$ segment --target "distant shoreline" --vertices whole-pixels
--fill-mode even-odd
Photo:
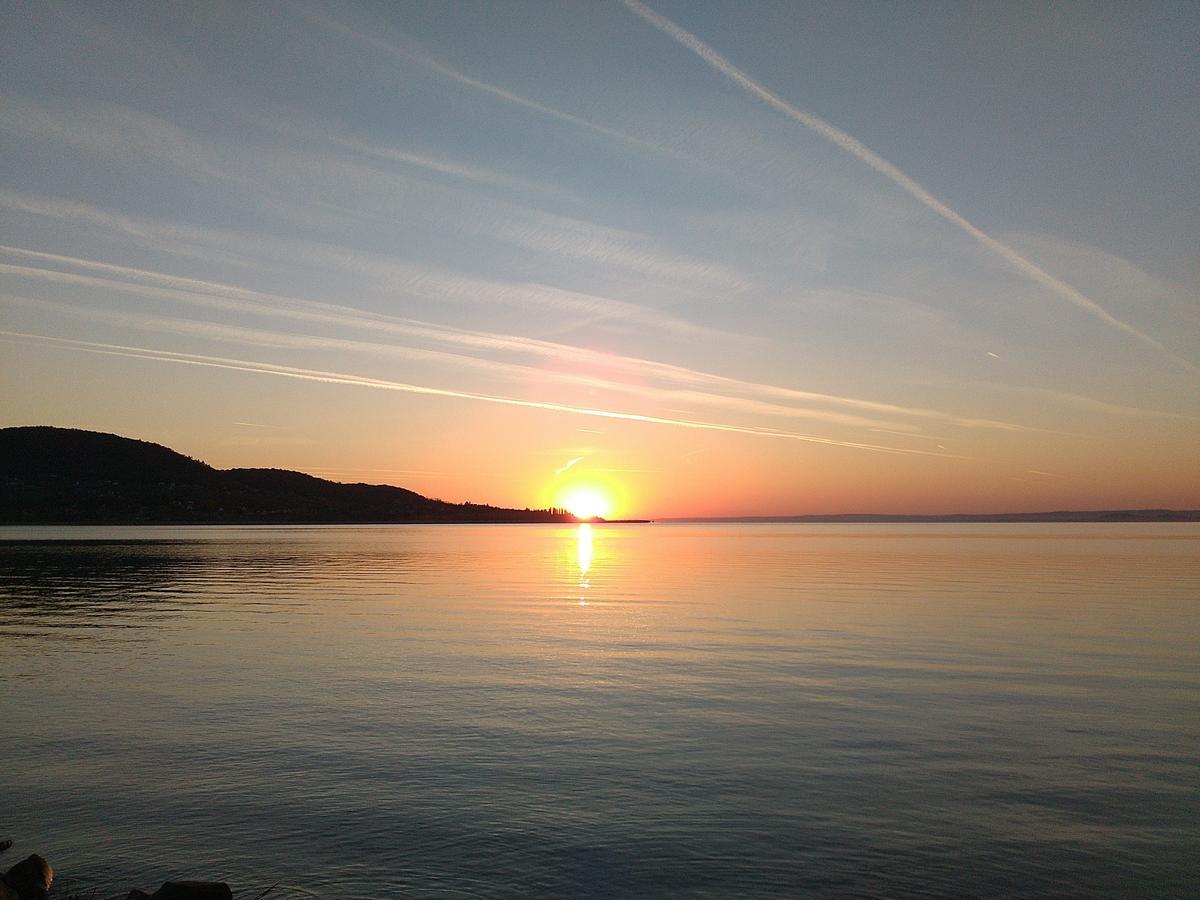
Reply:
[[[582,519],[561,508],[521,509],[440,501],[397,486],[334,482],[299,472],[277,469],[217,469],[160,445],[105,433],[40,426],[0,428],[0,526],[302,526],[442,524],[644,524],[657,523],[912,524],[1200,522],[1200,510],[1144,509],[1070,510],[1008,513],[917,515],[905,514],[850,514]]]
[[[1022,513],[919,515],[891,514],[860,514],[781,516],[678,517],[657,518],[652,521],[661,523],[732,524],[738,523],[785,524],[997,524],[1012,523],[1016,524],[1059,523],[1067,524],[1176,523],[1200,522],[1200,510],[1136,509],[1119,510],[1026,512]]]
[[[1141,515],[1142,511],[1077,512],[983,515],[909,516],[870,515],[774,517],[670,517],[639,519],[593,519],[456,521],[452,520],[372,521],[222,521],[200,522],[178,521],[101,522],[24,522],[0,521],[0,529],[113,528],[262,528],[358,528],[412,526],[486,526],[512,525],[574,527],[581,525],[685,525],[689,524],[804,525],[876,525],[1035,524],[1200,524],[1200,511],[1165,511],[1159,516]],[[0,534],[0,544],[10,540]]]

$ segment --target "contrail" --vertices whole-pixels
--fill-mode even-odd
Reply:
[[[937,198],[917,182],[852,136],[819,117],[795,107],[755,81],[695,35],[636,0],[622,0],[631,11],[693,52],[740,87],[763,102],[848,152],[907,192],[927,208],[955,226],[1039,284],[1111,326],[1128,334],[1194,373],[1200,374],[1200,368],[1173,353],[1157,340],[1112,315],[1080,291],[1047,272],[1009,246],[987,234]]]
[[[569,470],[586,457],[580,456],[571,459],[561,467],[555,470],[555,475],[558,476]]]
[[[442,62],[422,50],[405,49],[378,35],[353,28],[332,17],[294,3],[288,5],[298,15],[339,34],[388,53],[406,62],[420,64],[459,84],[493,96],[511,104],[539,114],[621,142],[709,169],[713,168],[710,164],[672,149],[530,99],[498,86],[470,76]]]
[[[129,313],[85,307],[0,292],[0,303],[62,313],[86,320],[129,326],[137,329],[200,336],[213,340],[251,345],[257,348],[325,349],[367,353],[446,364],[499,376],[532,381],[552,380],[561,383],[629,394],[645,400],[664,402],[693,401],[704,405],[724,407],[738,412],[820,420],[831,423],[912,436],[919,430],[914,426],[835,411],[804,408],[709,392],[672,389],[612,380],[594,375],[551,371],[531,366],[418,347],[245,328],[181,318]],[[8,270],[0,263],[0,275]]]
[[[658,378],[675,383],[757,394],[790,402],[834,404],[877,413],[918,417],[948,422],[961,427],[1027,431],[1028,427],[1008,422],[960,416],[936,410],[807,391],[747,381],[641,358],[602,353],[575,346],[534,338],[450,328],[416,320],[399,318],[339,305],[256,291],[218,282],[211,282],[0,244],[0,253],[100,272],[149,285],[74,274],[55,270],[0,264],[0,273],[120,290],[153,299],[177,300],[194,305],[384,332],[490,351],[505,351],[570,362],[585,361],[605,367],[615,367],[642,377]]]
[[[943,458],[966,458],[951,454],[846,441],[787,431],[714,422],[664,417],[586,407],[425,386],[348,374],[236,359],[71,339],[23,332],[0,330],[0,338],[16,342],[33,342],[98,354],[283,377],[307,381],[363,387],[416,394],[478,401],[518,407],[660,425],[789,439],[809,443],[893,454],[931,456]]]

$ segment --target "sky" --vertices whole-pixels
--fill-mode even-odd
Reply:
[[[609,516],[985,512],[1200,506],[1200,4],[1190,3],[559,2],[345,3],[294,2],[2,4],[0,35],[0,424],[75,426],[158,442],[215,465],[285,467],[340,481],[395,484],[444,499],[540,508],[592,492]]]

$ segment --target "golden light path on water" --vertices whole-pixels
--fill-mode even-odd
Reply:
[[[593,530],[591,525],[587,523],[582,523],[578,526],[577,539],[577,551],[580,574],[579,587],[586,590],[589,586],[588,575],[592,563],[593,547]],[[580,596],[579,605],[588,605],[588,602],[584,596]]]

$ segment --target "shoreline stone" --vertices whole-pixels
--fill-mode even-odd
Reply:
[[[49,892],[54,879],[54,871],[43,857],[37,854],[32,854],[7,870],[0,878],[0,900],[45,900]],[[232,892],[228,884],[224,882],[189,880],[165,881],[158,890],[151,895],[139,889],[132,889],[125,900],[232,900]],[[0,854],[12,847],[12,840],[0,840]]]
[[[43,900],[48,894],[55,874],[46,860],[36,854],[32,854],[13,866],[6,872],[1,880],[12,896],[18,900]]]
[[[232,900],[232,892],[228,884],[223,882],[187,881],[166,881],[154,894],[147,894],[143,891],[135,889],[130,892],[125,900]]]

